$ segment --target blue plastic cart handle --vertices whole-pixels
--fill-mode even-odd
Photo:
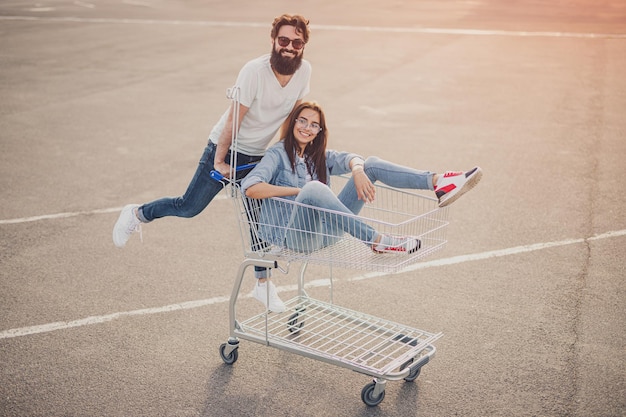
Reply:
[[[217,170],[212,170],[210,173],[211,178],[212,178],[217,181],[220,181],[226,178]],[[257,163],[255,162],[256,163],[252,163],[239,166],[236,167],[235,172],[239,172],[243,170],[249,169],[255,167]]]

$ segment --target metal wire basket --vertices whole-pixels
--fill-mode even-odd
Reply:
[[[248,198],[240,194],[237,185],[233,191],[237,209],[237,217],[242,237],[244,256],[248,258],[269,258],[288,262],[305,261],[315,264],[330,264],[346,268],[390,272],[395,272],[430,255],[439,250],[447,243],[446,236],[448,221],[448,209],[439,207],[436,199],[408,190],[403,190],[376,184],[376,198],[374,202],[366,204],[358,216],[302,204],[283,198],[273,198],[262,200]],[[414,238],[420,241],[420,249],[412,253],[376,253],[371,248],[372,242],[361,240],[344,231],[350,227],[354,228],[357,221],[371,226],[379,233],[401,238]],[[332,183],[335,190],[340,190],[349,178],[333,177]],[[284,242],[268,242],[265,238],[268,234],[274,237],[285,237]],[[287,222],[284,217],[290,215],[291,219]]]

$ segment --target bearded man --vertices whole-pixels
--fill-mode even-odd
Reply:
[[[213,169],[228,177],[230,173],[230,156],[233,133],[233,117],[237,114],[237,164],[242,165],[259,161],[281,125],[294,108],[298,106],[310,89],[311,65],[303,57],[305,46],[309,39],[309,21],[300,15],[283,14],[273,20],[270,36],[272,48],[270,53],[247,62],[240,71],[235,84],[239,94],[239,107],[238,112],[230,105],[212,130],[196,171],[184,195],[173,198],[167,197],[143,204],[128,204],[122,210],[113,230],[113,242],[118,247],[123,247],[134,232],[141,232],[141,225],[166,216],[190,218],[202,212],[223,187],[221,183],[212,179],[210,174]],[[264,268],[255,267],[255,275],[258,280],[253,294],[272,311],[279,312],[284,311],[284,305],[277,296],[274,285],[268,281],[269,272]],[[248,172],[237,173],[238,178],[243,178]],[[267,291],[271,302],[267,305]]]

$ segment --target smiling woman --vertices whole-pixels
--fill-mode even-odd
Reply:
[[[325,115],[320,105],[314,102],[305,102],[297,106],[282,126],[281,133],[282,140],[270,148],[257,166],[242,183],[242,189],[248,197],[260,199],[274,197],[288,197],[295,198],[309,182],[317,181],[326,185],[330,183],[329,176],[352,173],[352,180],[347,186],[355,189],[349,196],[355,200],[345,202],[352,213],[358,213],[364,203],[373,201],[375,197],[374,182],[378,181],[397,188],[434,190],[441,206],[447,206],[478,183],[482,175],[481,169],[476,167],[467,172],[447,172],[441,175],[427,171],[421,171],[387,162],[376,157],[364,158],[354,153],[342,152],[327,149],[328,132]]]
[[[318,212],[300,207],[304,205],[351,215],[359,214],[365,203],[373,202],[376,197],[375,181],[397,188],[431,190],[435,192],[441,207],[449,205],[478,183],[482,175],[481,169],[476,167],[467,172],[448,172],[443,175],[402,166],[374,157],[364,158],[354,153],[327,150],[328,130],[324,113],[320,105],[314,102],[305,102],[297,106],[281,127],[282,140],[268,149],[267,153],[241,183],[242,192],[251,199],[266,199],[260,206],[259,236],[264,242],[298,251],[308,251],[331,245],[336,241],[333,237],[345,232],[360,240],[377,253],[413,253],[420,249],[421,240],[414,236],[398,236],[380,233],[367,223],[353,217],[350,221],[335,224],[327,219],[320,219]],[[337,196],[330,187],[330,175],[342,175],[352,173],[350,179]],[[327,240],[311,242],[302,237],[317,235],[316,228],[332,229]],[[297,204],[281,204],[274,196],[293,201]]]
[[[314,141],[318,134],[322,129],[319,120],[320,118],[319,113],[311,109],[304,109],[300,114],[298,118],[295,119],[295,124],[294,135],[298,146],[296,150],[298,157],[304,157],[304,153],[307,146]]]

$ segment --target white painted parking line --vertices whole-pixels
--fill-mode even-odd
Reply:
[[[315,30],[366,32],[433,34],[444,35],[491,36],[526,37],[573,38],[598,38],[602,39],[613,38],[626,38],[626,33],[594,33],[572,32],[532,31],[515,31],[480,29],[442,28],[387,27],[367,26],[327,25],[318,25],[312,24],[310,29]],[[28,16],[0,16],[0,20],[9,20],[86,23],[131,24],[154,25],[206,26],[243,28],[241,27],[267,28],[267,23],[209,21],[183,20],[124,19],[114,18],[95,18]]]
[[[92,9],[96,7],[94,4],[90,3],[88,3],[80,1],[74,1],[74,4],[81,7],[90,8]]]
[[[103,214],[112,213],[121,211],[123,207],[112,207],[114,208],[98,209],[86,211],[68,212],[36,216],[8,219],[0,219],[0,225],[5,224],[14,224],[25,223],[44,220],[50,220],[67,218],[86,215]],[[220,194],[213,199],[216,200],[222,200],[228,198],[226,195]]]
[[[99,316],[91,316],[86,318],[63,322],[56,322],[7,330],[0,332],[0,339],[4,339],[29,335],[49,332],[77,327],[103,323],[125,317],[148,315],[181,310],[186,310],[214,304],[227,302],[230,297],[216,297],[209,299],[192,301],[168,305],[160,307],[113,313]]]
[[[122,211],[122,207],[114,207],[116,208],[99,209],[88,211],[69,212],[52,214],[35,216],[19,218],[9,219],[0,219],[0,225],[5,224],[14,224],[25,223],[44,220],[49,220],[67,218],[79,216],[83,215],[102,214]]]
[[[193,309],[206,306],[229,302],[229,296],[220,296],[207,299],[191,301],[150,308],[114,313],[98,316],[91,316],[86,318],[69,321],[64,321],[0,331],[0,339],[5,339],[55,331],[84,326],[103,323],[126,317],[141,316]],[[570,239],[519,246],[497,250],[440,259],[419,263],[407,268],[402,272],[450,265],[499,257],[514,255],[592,241],[626,236],[626,229],[603,233],[587,238]],[[388,275],[384,273],[370,273],[351,278],[345,281],[356,281]],[[328,279],[310,281],[306,284],[307,288],[319,287],[329,285]],[[297,288],[293,285],[277,287],[278,292],[292,291]],[[241,298],[250,298],[249,294]]]

